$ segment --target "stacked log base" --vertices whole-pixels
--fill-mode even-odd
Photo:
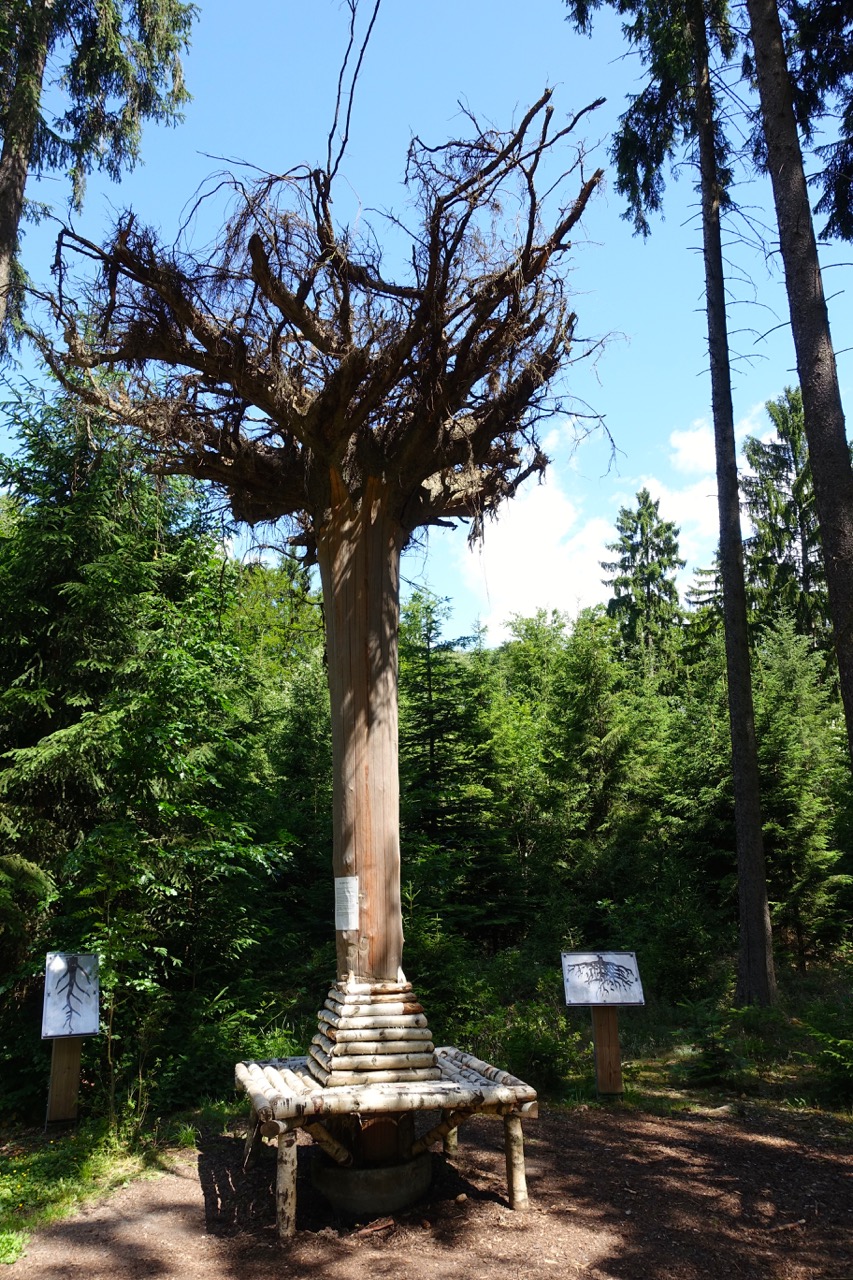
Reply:
[[[435,1049],[424,1010],[414,994],[411,983],[365,982],[350,980],[332,985],[318,1017],[318,1030],[309,1048],[307,1067],[314,1079],[325,1089],[363,1085],[426,1082],[439,1079],[441,1074],[435,1059]]]
[[[262,1137],[279,1141],[277,1193],[279,1235],[286,1237],[295,1234],[295,1131],[302,1127],[330,1161],[344,1169],[355,1165],[356,1148],[346,1133],[367,1132],[385,1122],[394,1121],[401,1143],[400,1158],[412,1161],[441,1140],[447,1153],[455,1149],[458,1128],[475,1113],[503,1117],[509,1204],[518,1211],[527,1208],[527,1199],[521,1119],[537,1115],[536,1091],[514,1076],[452,1046],[434,1049],[436,1079],[391,1082],[378,1080],[370,1073],[359,1073],[359,1084],[330,1087],[319,1084],[312,1066],[313,1057],[238,1063],[235,1072],[237,1087],[246,1092],[253,1110],[246,1147],[247,1162],[254,1156]],[[410,1120],[417,1111],[440,1111],[442,1119],[416,1140]]]

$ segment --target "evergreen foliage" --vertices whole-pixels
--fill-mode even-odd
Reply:
[[[72,179],[72,205],[80,209],[87,173],[104,170],[115,180],[138,161],[142,126],[147,119],[175,123],[187,98],[180,60],[197,9],[179,0],[148,0],[141,4],[122,0],[6,0],[0,20],[0,332],[5,337],[7,316],[19,320],[25,279],[17,255],[21,221],[45,211],[24,201],[28,175],[65,171]]]
[[[759,621],[784,610],[794,619],[799,633],[810,638],[815,648],[830,649],[832,641],[822,551],[803,415],[802,397],[799,389],[787,388],[783,395],[765,405],[776,434],[769,442],[748,436],[743,449],[750,470],[743,474],[742,487],[746,510],[754,530],[745,547],[752,616]]]
[[[0,734],[0,1085],[3,1111],[33,1116],[43,1106],[48,1057],[38,1038],[44,952],[96,950],[101,955],[103,1035],[85,1041],[85,1108],[140,1122],[147,1109],[184,1105],[212,1087],[227,1090],[236,1058],[303,1050],[333,962],[330,720],[318,602],[308,575],[290,560],[241,563],[223,551],[214,520],[191,484],[152,479],[139,455],[96,420],[62,402],[15,409],[22,451],[2,464],[7,491],[0,534]],[[543,1085],[557,1087],[584,1065],[586,1035],[565,1027],[558,959],[560,949],[634,949],[656,1015],[680,1001],[708,1011],[730,989],[737,945],[737,891],[724,651],[719,627],[696,632],[683,646],[677,596],[651,592],[660,608],[638,642],[647,661],[630,660],[620,619],[599,606],[573,619],[544,612],[512,620],[508,641],[490,650],[479,635],[448,639],[449,603],[416,593],[404,608],[399,650],[404,904],[408,970],[425,996],[436,1033]],[[756,605],[762,618],[754,659],[765,838],[777,955],[807,975],[851,945],[850,789],[837,694],[809,637],[802,635],[772,583]],[[678,560],[675,529],[650,541],[642,571],[656,590]],[[828,1015],[816,1019],[829,1080],[844,1077],[845,1030]],[[622,512],[621,537],[637,513]]]
[[[625,653],[653,663],[653,655],[669,650],[680,618],[680,609],[675,573],[687,563],[679,557],[678,530],[673,523],[661,520],[659,513],[659,500],[653,502],[647,488],[637,492],[637,508],[621,507],[617,520],[618,540],[607,547],[618,556],[614,562],[602,562],[601,567],[613,575],[604,584],[613,588],[613,594],[608,603],[608,613],[619,621]]]

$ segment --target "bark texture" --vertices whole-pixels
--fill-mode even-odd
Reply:
[[[853,761],[853,480],[835,358],[793,101],[791,83],[776,0],[747,0],[769,171],[772,183],[804,415],[825,564],[828,593],[850,753]]]
[[[364,979],[397,981],[402,965],[403,938],[400,885],[397,675],[397,637],[399,618],[399,559],[404,536],[399,523],[388,514],[388,498],[383,481],[370,477],[358,510],[334,474],[331,517],[317,532],[329,652],[335,656],[328,667],[332,717],[334,877],[358,877],[359,925],[355,930],[335,929],[338,977],[344,979],[350,973]]]
[[[720,536],[720,564],[722,577],[728,700],[734,788],[739,907],[739,942],[737,1003],[768,1005],[774,1001],[776,990],[763,842],[759,778],[748,635],[747,609],[729,353],[721,229],[722,192],[720,187],[706,28],[701,0],[691,0],[690,17],[695,55],[696,120],[699,152],[708,343],[710,361]]]
[[[19,229],[24,207],[25,189],[38,119],[43,80],[47,56],[51,6],[48,0],[38,0],[31,7],[21,38],[14,81],[4,122],[3,146],[0,155],[0,332],[6,321],[10,298],[15,286],[15,264],[18,248]]]

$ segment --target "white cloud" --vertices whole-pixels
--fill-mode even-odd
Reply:
[[[659,503],[660,516],[678,526],[680,551],[688,566],[678,577],[682,599],[698,568],[711,567],[719,539],[713,430],[707,420],[697,419],[687,428],[670,432],[667,479],[654,474],[608,475],[593,441],[584,447],[581,467],[578,453],[568,457],[570,436],[563,422],[542,443],[558,461],[548,471],[542,484],[531,484],[500,510],[498,520],[487,523],[484,544],[471,552],[459,530],[431,544],[429,576],[437,592],[453,599],[456,618],[468,625],[476,618],[488,627],[488,643],[497,644],[508,637],[507,623],[512,615],[531,616],[538,609],[558,609],[573,618],[581,608],[607,600],[609,594],[599,562],[612,559],[606,545],[614,541],[619,507],[634,508],[638,491],[644,486]],[[757,404],[736,424],[738,439],[763,430],[763,404]]]
[[[715,467],[714,437],[712,427],[705,420],[697,420],[689,429],[673,431],[668,438],[672,450],[669,461],[675,471],[690,474],[713,474]]]
[[[713,472],[681,488],[672,487],[652,476],[645,477],[643,483],[655,500],[660,500],[659,513],[662,519],[674,522],[679,530],[679,544],[681,556],[689,562],[685,575],[689,583],[697,567],[709,567],[712,563],[719,537],[719,522],[715,476]]]
[[[762,439],[769,439],[773,437],[774,431],[767,414],[764,401],[752,406],[738,421],[735,425],[735,434],[739,450],[742,448],[743,442],[747,436],[757,436]]]
[[[487,627],[489,643],[497,644],[507,637],[506,624],[512,614],[530,616],[540,608],[561,610],[574,616],[580,608],[607,599],[599,561],[608,558],[606,543],[614,538],[613,522],[598,516],[583,521],[581,510],[563,490],[555,473],[550,471],[541,485],[532,485],[502,509],[497,520],[487,524],[483,545],[471,551],[461,542],[454,560],[467,597],[455,600],[465,616],[477,615]]]

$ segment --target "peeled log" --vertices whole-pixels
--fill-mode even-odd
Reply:
[[[510,1207],[518,1212],[528,1209],[528,1197],[525,1168],[522,1125],[519,1117],[512,1114],[504,1116],[506,1169]]]
[[[366,474],[357,502],[351,496],[336,465],[328,466],[328,514],[314,526],[325,608],[333,756],[333,857],[334,877],[358,877],[359,904],[356,928],[336,929],[338,977],[344,987],[350,974],[370,987],[374,981],[400,986],[403,940],[400,886],[397,652],[400,554],[407,535],[396,515],[395,478]]]

